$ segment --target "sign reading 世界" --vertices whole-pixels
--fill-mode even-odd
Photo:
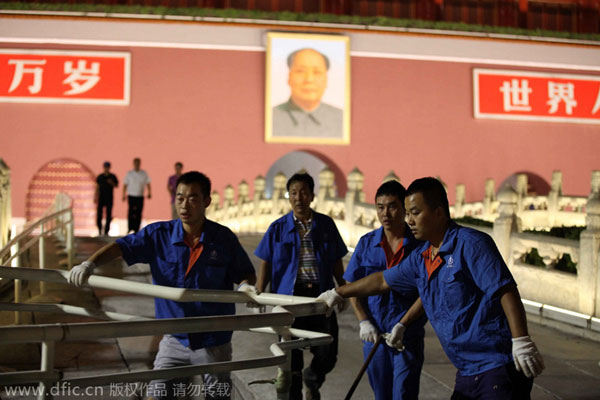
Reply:
[[[70,103],[116,105],[128,105],[130,100],[130,52],[107,52],[23,49],[0,49],[0,102],[47,103]]]
[[[582,123],[600,124],[600,76],[586,75],[543,73],[523,71],[484,69],[473,69],[474,109],[475,118],[482,118]]]

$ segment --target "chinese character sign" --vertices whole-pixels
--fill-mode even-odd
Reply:
[[[543,73],[503,70],[474,69],[473,73],[474,87],[474,112],[476,118],[512,119],[519,120],[537,120],[555,122],[591,123],[596,124],[600,123],[600,76]]]
[[[130,54],[122,52],[62,51],[46,50],[0,49],[0,102],[55,103],[71,103],[125,105],[129,105],[130,81]]]

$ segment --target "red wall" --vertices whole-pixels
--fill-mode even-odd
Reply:
[[[588,195],[591,170],[599,168],[600,126],[557,123],[475,120],[472,115],[472,68],[479,65],[454,63],[353,57],[351,62],[352,92],[351,144],[347,146],[319,146],[264,143],[263,135],[265,54],[261,52],[108,47],[60,47],[69,49],[131,51],[132,57],[131,105],[117,106],[0,103],[0,156],[12,168],[13,216],[24,216],[25,195],[29,181],[40,167],[52,159],[66,157],[77,159],[99,174],[103,160],[110,160],[118,177],[122,180],[134,157],[139,156],[152,181],[154,198],[146,203],[144,218],[161,219],[170,216],[166,183],[176,161],[183,161],[185,170],[197,169],[207,173],[220,193],[227,184],[237,185],[243,178],[251,184],[256,175],[266,175],[270,165],[283,155],[294,150],[309,150],[331,159],[347,175],[356,165],[365,174],[367,199],[371,199],[381,179],[393,169],[405,184],[416,178],[428,175],[439,176],[449,185],[451,202],[454,197],[454,184],[467,184],[467,202],[482,199],[485,178],[494,178],[497,184],[516,171],[529,171],[549,179],[553,170],[563,170],[564,194]],[[126,217],[126,206],[119,201],[115,211],[116,217]],[[27,46],[2,45],[21,48]]]

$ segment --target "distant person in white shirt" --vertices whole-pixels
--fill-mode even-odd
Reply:
[[[123,190],[123,201],[128,200],[128,233],[133,231],[135,234],[139,231],[142,218],[142,213],[144,202],[144,188],[147,187],[147,196],[149,200],[151,197],[151,192],[150,179],[146,171],[140,169],[141,163],[140,157],[133,160],[134,169],[129,171],[125,176]]]

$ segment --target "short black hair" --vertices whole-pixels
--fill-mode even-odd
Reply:
[[[406,196],[406,190],[403,185],[399,182],[395,180],[391,180],[382,184],[377,190],[375,197],[375,202],[378,197],[385,195],[393,196],[397,197],[400,202],[404,207],[404,200]]]
[[[287,58],[287,64],[290,69],[294,61],[295,57],[298,53],[306,50],[310,50],[315,52],[322,56],[326,65],[326,69],[329,70],[330,64],[329,58],[326,55],[319,51],[315,49],[311,48],[301,48],[289,54]]]
[[[177,167],[183,167],[183,164],[180,162],[176,162],[175,165]]]
[[[441,207],[447,217],[450,218],[449,204],[446,191],[442,183],[438,179],[431,177],[427,177],[414,180],[407,189],[407,196],[418,193],[422,194],[425,203],[432,211],[438,207]]]
[[[184,184],[189,185],[193,183],[199,184],[202,194],[205,198],[209,197],[211,192],[211,182],[209,178],[204,174],[200,172],[196,171],[191,171],[183,174],[177,179],[176,187],[180,184]]]
[[[292,183],[297,182],[302,182],[306,183],[309,187],[310,191],[314,194],[314,181],[312,177],[307,173],[297,173],[291,176],[287,182],[286,187],[286,189],[289,193],[289,189]]]

